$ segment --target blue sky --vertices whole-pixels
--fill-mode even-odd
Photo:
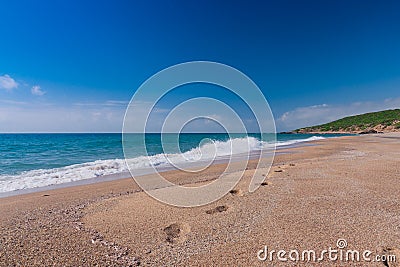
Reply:
[[[400,35],[400,3],[396,1],[272,1],[164,1],[39,1],[1,1],[0,40],[0,132],[119,132],[122,127],[122,119],[127,103],[141,83],[157,72],[171,65],[194,60],[206,60],[220,62],[234,67],[248,75],[259,87],[269,102],[279,130],[286,130],[317,123],[326,122],[343,116],[381,109],[400,107]]]

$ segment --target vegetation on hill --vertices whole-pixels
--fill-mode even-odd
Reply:
[[[360,115],[346,117],[332,122],[320,125],[309,127],[301,128],[294,131],[298,133],[315,132],[355,132],[368,130],[373,129],[379,131],[396,131],[400,130],[400,109],[393,110],[388,110],[376,112],[368,113]]]

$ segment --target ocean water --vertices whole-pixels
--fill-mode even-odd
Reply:
[[[0,134],[0,192],[4,192],[64,183],[124,172],[128,171],[122,147],[122,134]],[[159,166],[168,165],[168,160],[178,163],[182,161],[194,162],[216,157],[220,157],[260,150],[274,145],[267,140],[261,140],[260,134],[236,134],[230,136],[226,134],[197,134],[185,133],[179,135],[179,146],[176,146],[177,134],[165,134],[162,148],[160,134],[146,134],[146,148],[149,156],[135,150],[135,146],[139,145],[141,139],[133,133],[129,137],[129,157],[127,161],[131,168],[149,168],[152,164]],[[315,140],[334,137],[339,135],[325,135],[321,136],[306,134],[277,134],[277,148],[284,146]]]

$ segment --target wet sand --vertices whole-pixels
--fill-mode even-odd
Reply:
[[[347,243],[346,249],[371,250],[373,254],[396,254],[399,262],[400,231],[400,134],[386,134],[344,137],[313,142],[314,145],[287,149],[288,153],[275,156],[274,164],[263,185],[253,193],[248,193],[248,185],[256,165],[254,161],[249,164],[243,178],[233,191],[214,203],[194,208],[177,208],[160,203],[141,191],[132,178],[60,189],[0,199],[0,266],[238,266],[306,266],[307,262],[280,262],[275,254],[273,261],[259,261],[256,253],[267,245],[269,250],[321,250],[336,247],[337,239],[345,239]],[[174,170],[165,174],[170,181],[191,186],[213,180],[226,168],[224,164],[212,166],[205,171],[192,175]],[[381,262],[351,262],[330,261],[326,258],[323,262],[307,264],[315,266],[386,266]],[[385,263],[391,266],[399,266],[394,263]]]

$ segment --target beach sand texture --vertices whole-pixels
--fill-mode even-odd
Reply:
[[[235,189],[219,200],[206,206],[191,208],[177,208],[160,203],[141,191],[132,179],[126,179],[4,198],[0,200],[0,266],[209,266],[305,266],[306,262],[259,261],[256,253],[267,245],[270,250],[322,250],[331,247],[336,248],[337,239],[346,239],[349,249],[370,250],[374,253],[389,251],[400,259],[400,134],[386,134],[345,137],[312,142],[313,145],[287,149],[275,157],[274,165],[262,186],[253,193],[248,193],[248,184],[255,167],[255,161],[249,164],[244,176]],[[211,166],[208,170],[188,178],[185,173],[174,171],[168,173],[169,180],[185,184],[202,183],[215,179],[224,168],[222,164]],[[386,266],[381,262],[367,263],[363,262],[355,263],[332,262],[325,260],[312,266]],[[387,266],[400,266],[390,262]]]

